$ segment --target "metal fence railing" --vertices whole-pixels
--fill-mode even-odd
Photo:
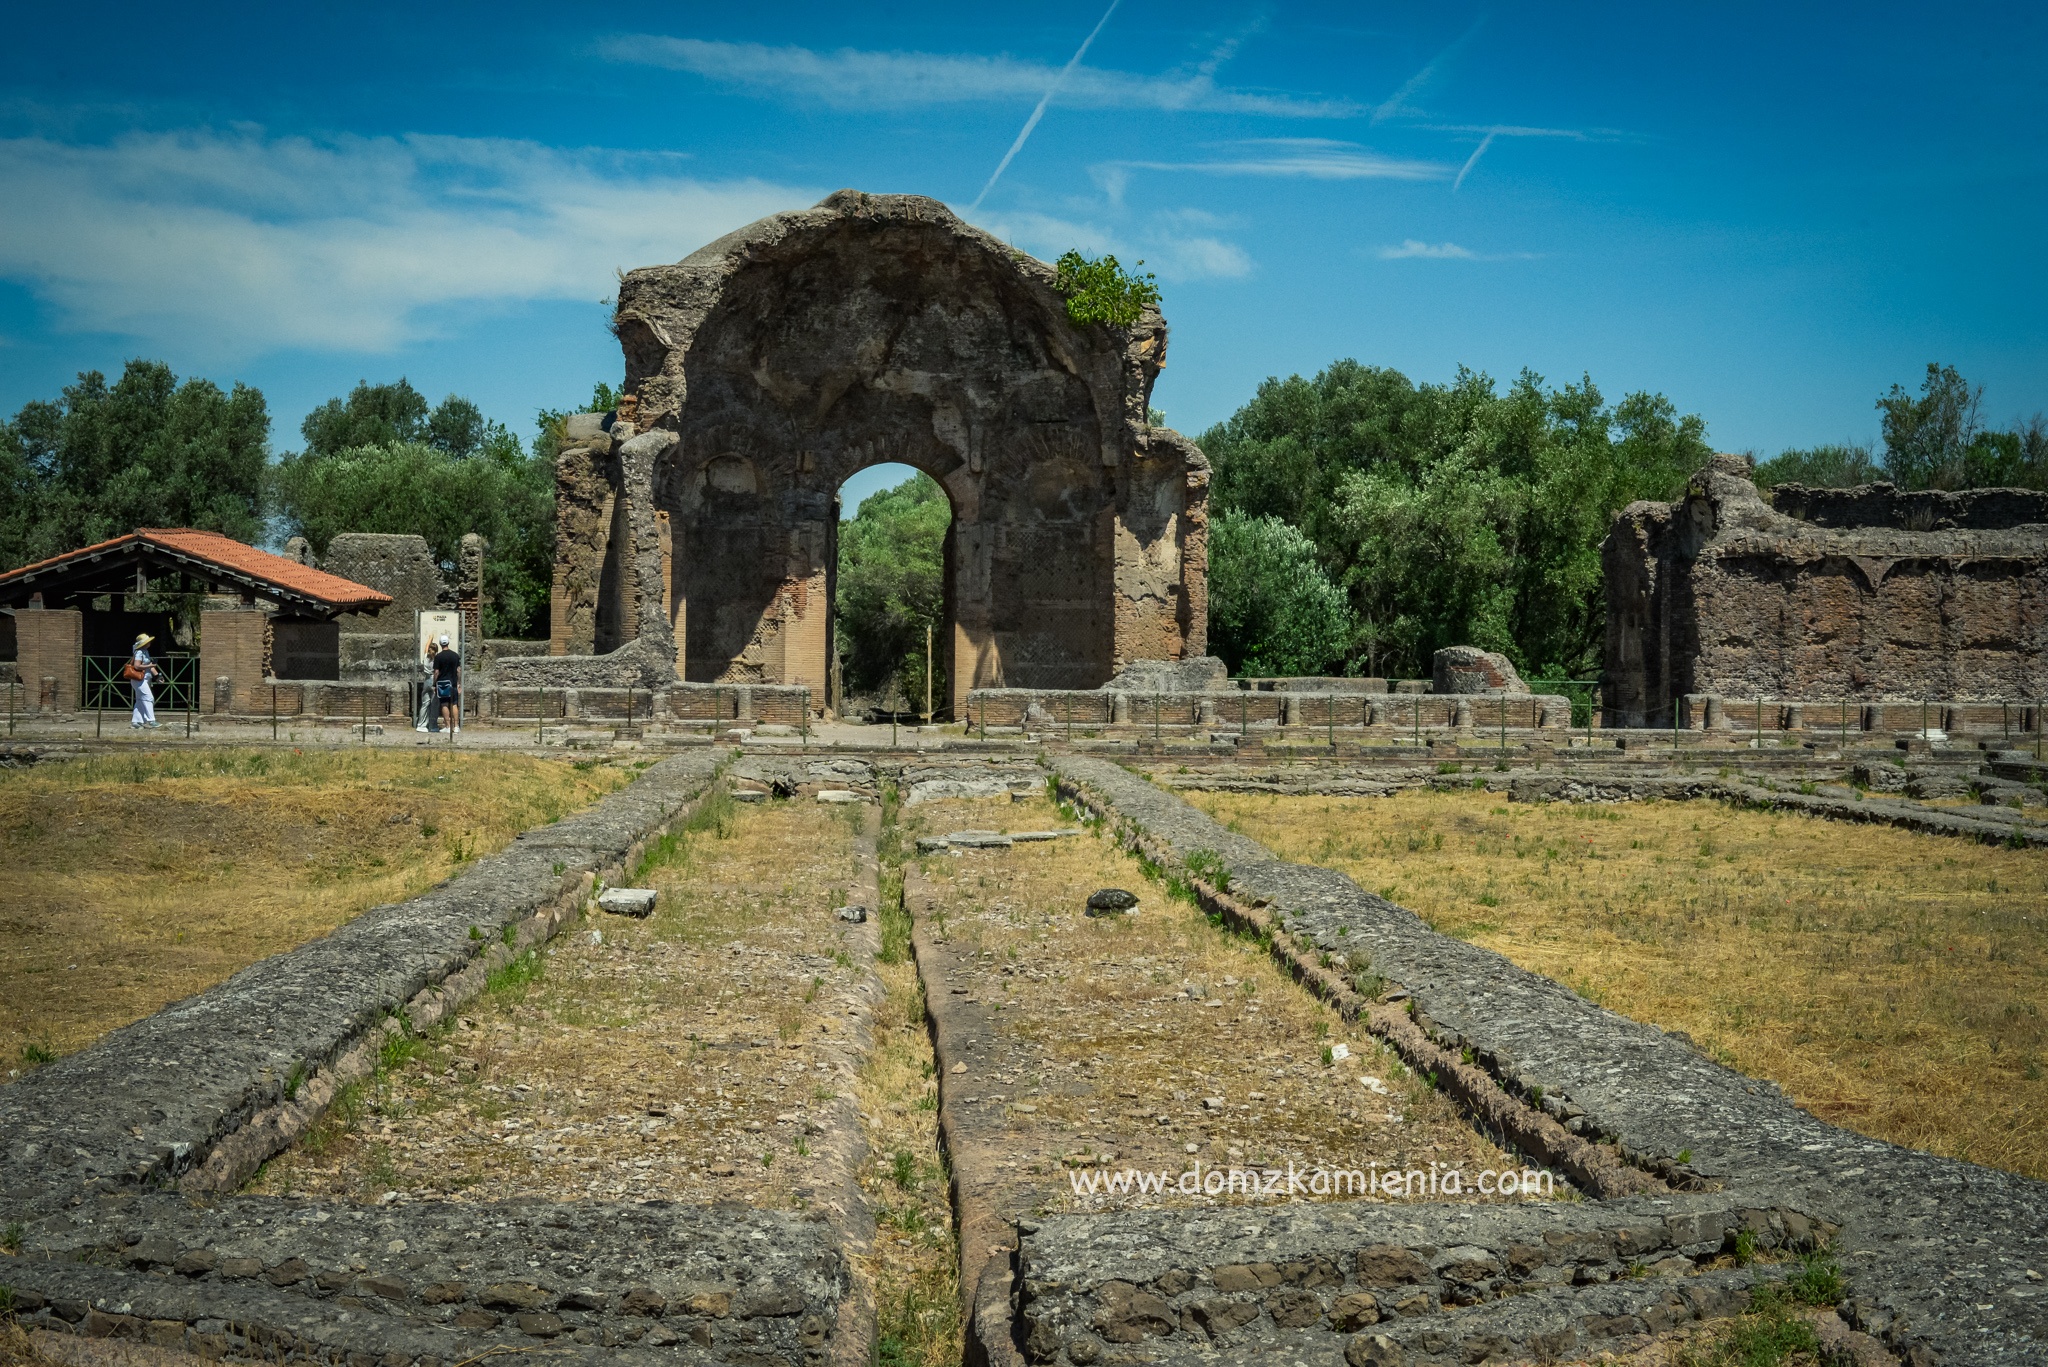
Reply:
[[[82,707],[89,711],[128,710],[133,706],[132,684],[120,676],[129,658],[124,655],[86,655],[81,657]],[[199,662],[194,654],[165,654],[154,659],[164,676],[153,682],[155,705],[160,712],[191,711],[197,709]]]
[[[1558,694],[1567,697],[1570,701],[1572,712],[1571,725],[1576,729],[1590,726],[1592,715],[1598,704],[1601,679],[1546,679],[1530,678],[1525,681],[1533,692]]]

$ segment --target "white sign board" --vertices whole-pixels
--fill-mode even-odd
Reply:
[[[461,613],[453,610],[422,610],[418,614],[417,642],[422,662],[428,657],[428,644],[438,641],[442,634],[448,635],[451,648],[460,655],[464,653]]]

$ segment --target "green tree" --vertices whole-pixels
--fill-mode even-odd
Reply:
[[[554,543],[554,481],[551,457],[531,456],[503,424],[487,419],[471,401],[452,394],[433,407],[403,379],[389,385],[358,384],[348,397],[323,403],[301,425],[307,449],[285,455],[271,470],[271,489],[286,534],[305,535],[318,555],[341,532],[412,533],[423,537],[445,570],[453,570],[463,534],[476,531],[489,541],[485,575],[484,629],[492,636],[531,637],[545,632]],[[537,447],[548,440],[550,414],[544,414]]]
[[[1305,535],[1326,578],[1347,592],[1356,624],[1344,667],[1426,675],[1434,649],[1457,643],[1502,650],[1522,668],[1548,677],[1595,668],[1605,628],[1599,553],[1615,512],[1636,498],[1673,498],[1709,454],[1700,419],[1680,416],[1663,396],[1634,393],[1610,408],[1589,379],[1553,390],[1527,371],[1503,395],[1485,375],[1463,370],[1446,385],[1414,384],[1398,372],[1345,360],[1310,378],[1268,379],[1246,406],[1200,439],[1213,464],[1212,500],[1217,512],[1279,518]],[[1211,560],[1211,604],[1232,599],[1231,568]]]
[[[1211,520],[1209,550],[1211,589],[1209,603],[1210,649],[1241,675],[1319,675],[1342,665],[1356,632],[1344,592],[1329,581],[1318,564],[1315,545],[1296,528],[1271,515],[1253,516],[1227,511]]]
[[[137,359],[127,362],[121,378],[110,386],[100,372],[85,372],[54,401],[32,401],[0,427],[0,490],[7,506],[0,510],[0,562],[14,566],[148,526],[204,528],[253,542],[263,531],[263,474],[269,434],[268,412],[261,391],[238,383],[230,394],[203,378],[179,382],[167,364]]]
[[[1981,422],[1982,390],[1969,384],[1954,367],[1929,362],[1917,399],[1897,384],[1877,400],[1885,447],[1884,474],[1903,489],[1957,489],[1979,487],[2048,488],[2048,420],[2039,414],[2009,431],[1988,430]]]
[[[934,629],[933,694],[935,708],[948,696],[943,653],[944,545],[951,518],[950,503],[939,484],[921,472],[897,486],[869,495],[840,527],[835,592],[836,642],[844,688],[849,696],[887,695],[893,689],[915,709],[921,710],[924,692],[926,628]]]
[[[1782,484],[1797,484],[1819,488],[1845,488],[1873,482],[1881,477],[1881,470],[1873,455],[1872,448],[1866,443],[1824,445],[1809,449],[1787,449],[1771,460],[1757,463],[1754,482],[1766,489]]]
[[[300,426],[307,453],[325,456],[356,448],[414,443],[430,446],[460,460],[483,454],[503,455],[520,451],[518,441],[503,424],[488,420],[471,400],[452,394],[430,410],[427,400],[402,377],[393,384],[374,385],[361,380],[347,398],[331,399],[311,412]]]
[[[1896,384],[1877,401],[1885,446],[1885,468],[1892,481],[1905,489],[1956,488],[1965,486],[1965,453],[1975,444],[1980,430],[1981,388],[1972,388],[1953,367],[1929,363],[1918,400]]]

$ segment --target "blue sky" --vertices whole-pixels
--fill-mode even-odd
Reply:
[[[293,448],[304,412],[359,380],[406,376],[432,397],[459,391],[524,432],[535,408],[569,404],[621,370],[603,305],[617,269],[675,259],[741,222],[848,187],[929,194],[1036,255],[1111,250],[1158,273],[1174,337],[1155,403],[1192,434],[1225,417],[1269,374],[1310,373],[1342,355],[1443,381],[1462,363],[1506,380],[1526,365],[1556,383],[1589,373],[1610,398],[1648,388],[1705,417],[1717,448],[1760,451],[1876,436],[1875,396],[1939,359],[1981,384],[1994,422],[2048,408],[2048,11],[2039,6],[1251,6],[1123,0],[1114,8],[1047,5],[458,7],[17,6],[0,103],[0,411],[136,354],[267,393],[278,450]],[[988,179],[1080,44],[1101,29],[993,187]]]

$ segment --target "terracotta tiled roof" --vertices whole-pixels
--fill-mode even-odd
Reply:
[[[105,557],[108,553],[138,553],[145,547],[225,572],[224,578],[246,582],[258,593],[275,589],[277,596],[297,602],[309,602],[334,611],[378,609],[393,601],[389,594],[254,547],[216,532],[188,529],[145,529],[0,574],[0,588],[39,578],[47,572]]]

